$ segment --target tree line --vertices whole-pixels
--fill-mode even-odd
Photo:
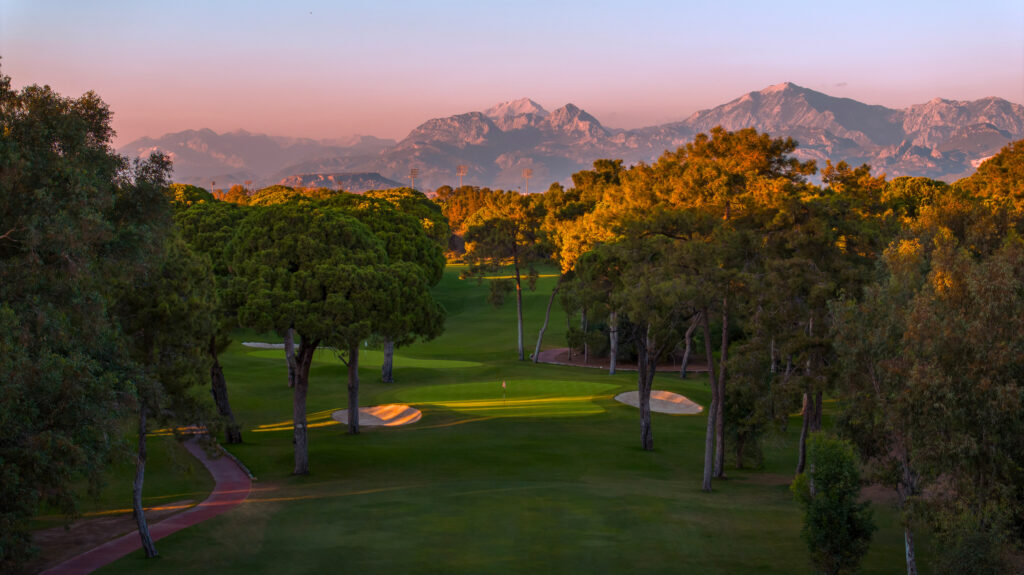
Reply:
[[[819,439],[816,450],[837,469],[850,464],[863,468],[863,480],[890,486],[898,491],[908,573],[916,573],[915,530],[929,528],[939,541],[940,563],[957,572],[998,572],[1024,538],[1021,359],[1024,346],[1021,327],[1024,261],[1024,142],[1013,142],[968,177],[952,184],[925,178],[876,176],[869,167],[827,162],[823,168],[795,157],[797,142],[748,129],[732,132],[717,128],[652,163],[625,167],[620,160],[600,160],[572,177],[571,189],[554,184],[546,192],[530,196],[472,187],[440,189],[437,198],[449,220],[467,277],[480,277],[505,264],[513,267],[512,279],[490,281],[492,302],[514,289],[518,313],[517,358],[524,359],[520,290],[531,286],[541,263],[561,270],[547,309],[557,298],[569,314],[569,347],[606,356],[613,374],[619,359],[637,363],[640,401],[640,447],[653,449],[650,396],[656,364],[678,360],[682,378],[694,349],[701,346],[708,362],[712,398],[708,411],[702,490],[726,476],[727,460],[738,468],[760,462],[763,438],[787,427],[791,413],[800,413],[800,435],[794,459],[795,493],[812,515],[823,484],[851,487],[808,459],[809,439],[822,431],[825,398],[837,401],[835,433],[856,448],[855,452]],[[823,572],[840,572],[857,563],[868,547],[851,543],[813,556]],[[848,497],[843,504],[860,538],[871,536],[865,509]],[[548,320],[545,316],[532,359],[536,362]],[[821,551],[821,530],[804,534]]]

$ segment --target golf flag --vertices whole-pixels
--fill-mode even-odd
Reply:
[[[506,382],[504,381],[503,380],[502,385],[503,390],[507,389],[506,388]]]

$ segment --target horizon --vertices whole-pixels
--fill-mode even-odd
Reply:
[[[94,7],[67,1],[35,3],[0,0],[0,69],[16,87],[44,83],[67,97],[94,90],[113,110],[116,147],[141,138],[206,128],[221,134],[240,130],[277,137],[331,140],[363,135],[399,141],[425,120],[484,110],[501,103],[528,97],[550,111],[571,102],[611,129],[633,129],[678,121],[751,92],[786,82],[837,97],[898,109],[936,99],[967,100],[995,97],[1024,104],[1024,4],[999,0],[963,5],[955,2],[826,6],[793,1],[771,6],[744,2],[727,8],[651,1],[623,8],[613,3],[563,2],[554,7],[534,1],[480,5],[452,1],[423,5],[354,2],[338,5],[316,0],[301,8],[260,3],[225,2],[210,6],[196,1],[170,7],[119,1]]]

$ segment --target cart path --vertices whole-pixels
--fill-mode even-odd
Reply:
[[[198,439],[194,437],[184,443],[190,453],[203,463],[215,480],[215,486],[209,497],[194,507],[150,526],[151,537],[155,541],[181,530],[224,513],[244,501],[250,493],[251,479],[232,458],[222,455],[215,459],[211,458],[198,443]],[[140,536],[136,530],[68,560],[43,572],[43,575],[65,575],[90,573],[141,548]]]

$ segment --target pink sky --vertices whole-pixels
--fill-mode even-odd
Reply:
[[[528,96],[550,110],[572,101],[611,127],[631,128],[683,119],[697,110],[718,105],[750,91],[787,81],[833,95],[899,108],[938,97],[967,100],[994,95],[1024,104],[1024,4],[1018,0],[963,2],[729,2],[729,8],[694,2],[488,2],[308,1],[302,4],[248,1],[155,3],[130,1],[101,2],[0,0],[0,68],[18,86],[45,82],[66,96],[94,89],[114,109],[118,143],[186,129],[245,130],[278,135],[330,138],[367,134],[398,139],[429,118],[485,109],[500,102]]]

